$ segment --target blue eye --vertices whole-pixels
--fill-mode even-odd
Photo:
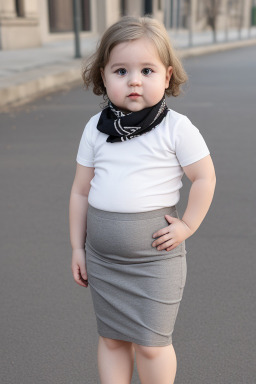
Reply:
[[[116,73],[121,76],[127,75],[125,74],[127,73],[126,69],[122,68],[118,68],[120,69],[116,70]]]
[[[142,73],[144,75],[149,75],[153,72],[152,69],[148,68],[143,68]]]

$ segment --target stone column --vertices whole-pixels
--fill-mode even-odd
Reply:
[[[40,32],[39,28],[38,7],[38,0],[24,0],[22,12],[22,17],[18,17],[16,13],[16,5],[14,0],[0,0],[0,34],[1,38],[0,45],[0,49],[4,50],[24,48],[33,47],[41,45]]]
[[[189,27],[189,46],[193,45],[193,35],[195,31],[196,27],[196,14],[197,0],[190,0],[190,4]]]
[[[24,16],[28,18],[38,18],[38,1],[32,0],[23,0],[24,12]]]
[[[118,0],[97,0],[97,27],[99,34],[101,34],[111,25],[118,20],[119,20],[121,14],[120,1]]]
[[[162,0],[160,0],[160,8],[159,5],[159,1],[157,0],[153,0],[153,17],[163,23],[164,23],[164,1]]]
[[[245,28],[249,28],[251,23],[251,13],[252,1],[250,0],[244,0],[243,3],[244,8],[243,15],[244,15],[243,22],[243,27]]]
[[[10,18],[14,18],[16,17],[15,0],[10,0],[6,1],[4,0],[0,0],[0,21],[1,19]]]
[[[144,2],[140,0],[126,0],[125,3],[125,14],[131,16],[139,17],[140,16],[144,13]]]

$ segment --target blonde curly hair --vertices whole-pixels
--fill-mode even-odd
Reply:
[[[129,16],[125,16],[108,28],[103,35],[96,51],[85,63],[82,74],[83,81],[86,88],[90,87],[92,84],[94,94],[106,96],[107,94],[101,75],[101,69],[104,69],[109,60],[111,50],[116,46],[121,43],[146,37],[153,42],[158,52],[160,59],[167,69],[171,65],[173,69],[169,85],[169,86],[165,91],[166,96],[178,96],[181,91],[181,85],[187,81],[188,79],[187,75],[177,54],[172,46],[165,28],[159,21],[147,16],[138,18]]]

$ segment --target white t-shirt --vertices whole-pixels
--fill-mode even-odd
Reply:
[[[105,142],[108,136],[97,129],[100,113],[93,116],[86,125],[80,143],[76,160],[81,165],[95,168],[95,175],[92,180],[88,200],[89,204],[96,208],[107,211],[128,213],[143,212],[173,206],[179,201],[180,195],[179,190],[182,186],[181,179],[184,173],[182,167],[189,165],[207,156],[210,152],[202,136],[199,131],[186,116],[169,109],[168,113],[159,125],[147,133],[123,142]]]

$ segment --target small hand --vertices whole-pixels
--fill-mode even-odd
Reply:
[[[165,215],[166,220],[171,224],[166,227],[161,229],[153,234],[153,238],[159,237],[152,244],[153,247],[157,247],[157,250],[164,250],[169,251],[175,248],[183,241],[189,237],[193,234],[192,230],[186,225],[186,223],[181,220],[176,218],[169,215]]]
[[[85,251],[84,249],[74,249],[72,253],[72,258],[71,267],[74,279],[76,282],[78,284],[85,287],[88,287],[88,278],[87,274],[85,258],[86,258]]]

